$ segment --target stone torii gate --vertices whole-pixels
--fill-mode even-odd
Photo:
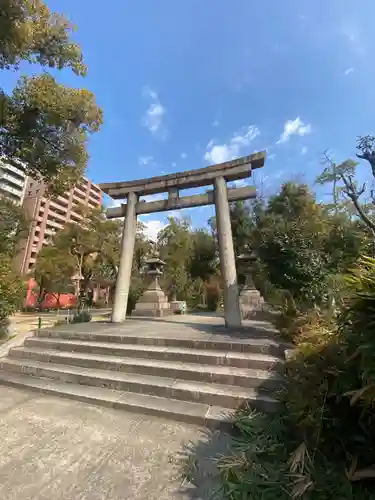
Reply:
[[[115,199],[127,199],[127,203],[107,210],[107,219],[125,217],[123,229],[119,270],[116,285],[112,316],[112,322],[117,323],[125,321],[135,241],[137,215],[215,204],[221,270],[224,286],[224,309],[226,326],[235,327],[241,325],[237,278],[233,243],[231,227],[229,202],[257,197],[255,188],[250,186],[230,189],[227,188],[227,182],[240,180],[250,177],[253,169],[264,167],[266,152],[260,152],[231,161],[199,169],[131,181],[100,184],[102,191]],[[203,194],[179,197],[179,190],[194,188],[214,184],[214,190]],[[148,202],[138,199],[142,196],[155,194],[168,192],[168,199]]]

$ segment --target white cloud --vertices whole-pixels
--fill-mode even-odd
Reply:
[[[353,52],[356,56],[361,58],[366,56],[368,52],[368,44],[363,36],[363,32],[358,25],[354,24],[352,19],[346,19],[341,27],[341,32]]]
[[[153,162],[153,157],[151,156],[142,156],[138,158],[138,161],[139,165],[147,165]]]
[[[218,127],[220,124],[219,120],[215,119],[212,123],[213,128],[214,127]]]
[[[346,76],[352,73],[353,71],[354,73],[354,68],[350,67],[351,68],[347,68],[344,73],[345,77]]]
[[[281,134],[280,138],[277,142],[277,144],[283,143],[288,141],[291,135],[295,135],[304,136],[311,133],[311,124],[306,124],[298,117],[294,120],[287,120],[284,125],[284,129],[282,134]]]
[[[151,101],[149,106],[142,120],[142,125],[145,127],[154,135],[162,130],[162,124],[163,118],[166,112],[165,107],[161,103],[159,99],[158,95],[153,89],[146,88],[144,91],[144,96]]]
[[[308,149],[308,148],[307,146],[303,146],[301,149],[301,155],[305,155],[307,153]]]
[[[211,148],[211,150],[206,152],[204,157],[209,163],[213,164],[222,163],[229,160],[233,158],[233,156],[231,153],[231,147],[225,144],[223,145],[216,145]]]
[[[166,226],[166,223],[162,221],[154,219],[155,220],[141,220],[142,224],[145,226],[144,231],[144,233],[147,237],[153,241],[157,240],[158,233]]]
[[[215,144],[215,140],[212,140],[208,143],[204,157],[205,160],[211,164],[222,163],[237,158],[246,147],[250,145],[251,141],[257,137],[260,133],[259,129],[254,125],[250,125],[244,129],[234,134],[227,143],[221,144]]]
[[[176,167],[177,166],[177,162],[172,162],[171,166],[172,164],[172,167]]]
[[[106,209],[111,208],[117,207],[121,205],[121,203],[123,203],[126,201],[122,200],[116,200],[106,195],[105,196],[104,203],[103,203]]]
[[[233,181],[233,183],[234,187],[238,188],[243,187],[249,184],[249,179],[241,179],[239,180]]]
[[[186,159],[187,158],[187,154],[184,152],[182,153],[180,154],[182,155],[180,155],[182,159]]]

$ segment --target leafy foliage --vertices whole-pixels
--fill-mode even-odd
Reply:
[[[200,278],[203,282],[209,280],[209,278],[217,273],[218,259],[216,242],[212,236],[204,230],[197,230],[192,235],[192,245],[191,252],[189,256],[188,267],[188,272],[191,278],[194,279]]]
[[[25,290],[24,284],[13,265],[13,258],[19,242],[22,237],[27,226],[27,220],[21,208],[5,197],[0,196],[0,210],[1,214],[0,221],[0,324],[0,336],[6,335],[7,326],[5,321],[7,317],[15,312],[21,305]]]
[[[21,304],[24,297],[25,288],[23,282],[13,267],[12,261],[10,257],[0,254],[0,321],[17,311]]]
[[[251,217],[251,210],[249,205],[242,201],[238,201],[231,204],[230,210],[232,234],[233,238],[235,255],[237,256],[246,251],[247,247],[249,244],[251,237],[252,222]]]
[[[85,74],[86,70],[81,52],[78,45],[69,41],[70,33],[74,27],[62,16],[51,12],[42,0],[2,0],[0,12],[0,31],[1,35],[0,42],[0,68],[5,69],[16,67],[24,60],[53,68],[61,69],[65,67],[71,67],[76,74]]]
[[[59,303],[60,294],[65,292],[71,288],[72,282],[72,278],[76,270],[76,264],[72,255],[60,251],[60,249],[53,246],[46,246],[40,251],[33,274],[35,279],[39,285],[39,292],[38,303],[41,304],[44,298],[47,293],[55,294],[57,298],[57,303]]]
[[[61,258],[67,257],[73,265],[80,284],[80,301],[81,307],[83,307],[90,283],[91,278],[100,276],[104,269],[111,265],[114,270],[118,256],[118,252],[120,241],[120,227],[118,221],[114,221],[106,220],[105,216],[99,209],[87,212],[83,211],[80,223],[68,223],[63,230],[56,234],[53,244],[56,254],[59,254]]]
[[[295,353],[286,361],[285,388],[283,394],[284,405],[279,415],[261,415],[246,409],[238,413],[235,424],[241,434],[235,443],[232,456],[222,458],[219,462],[224,491],[230,499],[252,498],[257,499],[285,498],[369,500],[374,498],[375,484],[374,452],[375,446],[375,412],[374,355],[375,343],[373,334],[375,289],[375,259],[363,257],[347,276],[349,290],[344,307],[337,321],[323,316],[317,311],[300,318]]]
[[[237,412],[235,424],[241,436],[234,440],[232,455],[219,458],[217,465],[221,476],[224,495],[230,500],[254,499],[258,500],[290,499],[289,495],[283,480],[286,473],[287,451],[283,443],[284,431],[282,419],[278,416],[270,417],[266,415],[260,414],[246,408]]]
[[[158,247],[161,257],[166,263],[165,272],[162,281],[162,285],[170,297],[188,301],[190,307],[195,307],[203,303],[205,306],[207,284],[212,276],[218,274],[218,264],[217,245],[214,236],[205,230],[192,230],[190,226],[190,220],[169,217],[167,226],[158,234]]]
[[[276,290],[288,292],[299,307],[304,308],[323,304],[338,284],[334,277],[357,259],[361,249],[363,234],[352,220],[344,214],[331,214],[324,206],[317,204],[306,186],[293,183],[283,185],[279,194],[270,198],[266,207],[259,209],[253,223],[252,244],[260,260],[263,276]]]
[[[168,294],[175,299],[182,300],[185,298],[187,289],[189,285],[188,262],[188,257],[191,251],[192,243],[189,230],[191,222],[187,219],[180,219],[169,216],[167,225],[158,235],[158,245],[161,259],[166,262],[165,275],[162,281],[167,290]]]
[[[74,183],[78,182],[84,172],[88,157],[86,149],[87,137],[89,133],[99,130],[102,119],[101,111],[97,108],[93,94],[85,89],[75,89],[66,87],[57,83],[53,77],[47,74],[30,78],[23,77],[14,90],[12,96],[8,97],[3,117],[6,134],[4,138],[0,143],[1,152],[10,158],[16,158],[25,161],[27,173],[33,177],[40,176],[47,182],[49,189],[58,192],[64,191]]]
[[[88,157],[86,145],[89,134],[98,130],[102,122],[102,112],[95,102],[93,94],[85,89],[69,88],[58,84],[52,76],[45,72],[38,76],[22,77],[10,96],[0,87],[0,154],[10,159],[24,160],[28,175],[43,178],[53,191],[61,192],[76,182],[84,172]],[[63,16],[51,12],[42,0],[3,0],[0,7],[0,70],[17,69],[22,61],[39,64],[41,67],[58,69],[69,68],[78,75],[84,75],[86,71],[79,46],[69,40],[73,27]]]
[[[74,314],[74,315],[72,319],[72,323],[83,323],[90,322],[92,318],[92,315],[87,311],[81,311]]]
[[[28,222],[25,214],[21,207],[4,196],[0,196],[0,211],[1,215],[0,222],[0,255],[4,254],[9,255],[14,255],[18,244],[28,229]]]
[[[277,324],[283,336],[296,345],[285,364],[285,385],[281,395],[284,404],[278,416],[256,415],[247,408],[238,414],[236,422],[240,435],[234,447],[232,456],[223,457],[219,462],[224,491],[229,499],[253,498],[258,499],[285,498],[368,500],[375,498],[375,411],[374,319],[375,303],[375,260],[371,257],[359,258],[362,252],[373,249],[372,208],[360,205],[359,198],[362,189],[355,182],[355,162],[348,161],[338,165],[330,163],[318,181],[333,183],[334,204],[318,204],[306,186],[288,183],[264,206],[257,207],[257,214],[251,214],[251,244],[259,256],[258,272],[273,287],[273,297],[280,306]],[[370,162],[374,147],[370,137],[359,144],[365,159]],[[352,203],[358,218],[354,217],[347,200]]]

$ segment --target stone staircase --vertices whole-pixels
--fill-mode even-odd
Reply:
[[[10,349],[8,357],[0,359],[0,383],[26,388],[101,405],[188,422],[209,426],[231,423],[233,410],[247,404],[257,409],[269,412],[276,411],[278,403],[273,392],[279,387],[281,379],[279,372],[283,364],[284,350],[276,341],[266,338],[232,338],[227,335],[201,335],[197,338],[182,337],[167,330],[156,335],[140,330],[137,334],[119,333],[114,330],[103,332],[97,331],[92,327],[91,332],[47,330],[42,330],[26,340],[23,346]]]

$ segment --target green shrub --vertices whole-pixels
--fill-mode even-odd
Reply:
[[[197,311],[208,311],[208,307],[206,305],[200,304],[198,304],[193,308]]]
[[[21,307],[25,294],[25,286],[21,278],[15,270],[14,270],[11,259],[7,257],[1,256],[0,259],[0,320],[4,320],[9,316],[13,314]]]
[[[93,303],[93,306],[94,308],[103,309],[108,307],[108,305],[104,299],[101,298],[97,300]]]
[[[221,293],[219,287],[216,285],[207,285],[206,290],[206,296],[207,310],[210,311],[217,311],[217,310],[219,306]]]
[[[142,281],[133,280],[136,281],[130,285],[128,297],[128,301],[127,306],[126,315],[131,315],[131,314],[135,307],[139,299],[146,290],[150,283],[150,282],[146,283]]]
[[[192,288],[190,292],[187,296],[186,300],[188,308],[192,310],[199,308],[201,304],[201,300],[202,298],[200,293],[192,287],[190,288]]]
[[[298,440],[298,436],[293,435],[283,412],[271,415],[254,412],[249,409],[243,409],[236,414],[235,421],[237,436],[234,440],[231,454],[218,458],[217,465],[219,470],[224,497],[230,500],[286,500],[295,499],[318,500],[374,500],[373,490],[356,481],[351,481],[343,463],[331,461],[318,451],[308,448],[305,442]]]
[[[74,315],[71,322],[74,323],[81,323],[90,322],[92,318],[92,315],[87,311],[81,311],[81,312],[74,314]]]
[[[266,500],[270,499],[303,498],[311,500],[373,500],[375,496],[375,423],[375,259],[362,258],[358,267],[348,275],[349,293],[344,301],[344,308],[336,320],[329,314],[325,315],[315,309],[301,314],[292,307],[285,307],[290,314],[283,317],[284,327],[289,333],[296,346],[294,353],[285,363],[285,386],[281,394],[284,404],[279,416],[260,416],[246,410],[237,415],[236,424],[241,437],[236,441],[232,456],[224,458],[219,462],[224,489],[229,499],[234,500],[245,498]]]
[[[235,426],[237,430],[237,436],[233,443],[232,453],[227,456],[220,457],[216,463],[220,474],[224,496],[230,500],[254,499],[265,500],[285,500],[290,499],[289,492],[289,481],[287,475],[287,451],[284,443],[285,433],[283,421],[281,417],[277,415],[269,416],[246,408],[237,412],[235,419]]]

